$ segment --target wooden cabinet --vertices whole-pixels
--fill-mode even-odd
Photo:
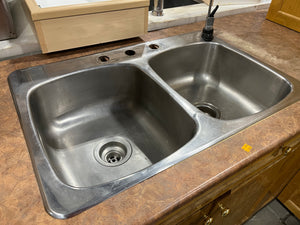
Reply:
[[[52,7],[40,7],[35,0],[25,0],[28,9],[34,25],[41,48],[43,53],[47,53],[91,45],[130,38],[139,36],[147,33],[148,23],[148,12],[149,0],[121,0],[99,1],[92,1],[86,4],[74,4]],[[48,3],[52,1],[44,1],[44,3]]]
[[[298,0],[272,0],[267,16],[267,19],[282,25],[300,32],[300,1]]]
[[[248,219],[261,208],[276,197],[279,193],[289,181],[295,172],[294,166],[297,165],[297,160],[300,160],[299,153],[296,158],[296,152],[292,152],[287,156],[284,155],[271,162],[267,167],[260,170],[251,178],[247,181],[243,182],[240,186],[233,189],[231,194],[227,200],[223,203],[231,210],[231,213],[224,219],[222,224],[234,225],[235,224],[240,224],[244,222]]]
[[[192,214],[187,216],[177,223],[177,224],[184,225],[196,225],[201,224],[205,225],[214,224],[218,224],[217,220],[218,221],[222,221],[222,216],[226,215],[230,213],[230,209],[226,207],[223,203],[229,197],[230,193],[230,191],[228,191],[217,198],[205,206],[200,209],[199,209]]]
[[[298,219],[300,219],[300,171],[298,171],[298,172],[294,177],[279,195],[278,198],[291,212],[293,212]]]
[[[174,212],[162,219],[158,224],[171,224],[190,225],[194,224],[201,225],[230,225],[241,224],[251,217],[255,213],[264,206],[279,195],[279,194],[300,168],[299,162],[300,158],[300,136],[297,136],[258,160],[237,173],[210,190],[202,194]],[[299,191],[296,195],[299,200]]]

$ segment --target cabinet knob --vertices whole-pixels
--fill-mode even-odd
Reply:
[[[284,155],[286,155],[290,153],[290,151],[291,153],[293,149],[291,148],[293,147],[291,147],[285,146],[287,147],[283,147],[282,151]]]
[[[230,213],[230,209],[223,206],[223,204],[219,203],[218,202],[218,206],[221,210],[221,214],[223,218],[224,217],[226,216]]]
[[[206,220],[204,224],[205,225],[211,225],[213,222],[213,218],[211,217],[207,217],[209,216],[204,215],[204,217]]]

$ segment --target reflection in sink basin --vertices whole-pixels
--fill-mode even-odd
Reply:
[[[195,123],[179,105],[157,84],[145,74],[135,67],[128,65],[118,65],[116,66],[99,68],[73,74],[42,85],[32,91],[29,100],[30,107],[35,126],[44,146],[50,161],[58,176],[64,183],[76,187],[87,187],[111,181],[126,176],[153,164],[161,160],[180,148],[192,138],[195,132]]]
[[[217,39],[210,43],[200,41],[201,32],[195,32],[111,51],[15,71],[8,78],[11,91],[19,117],[46,210],[53,217],[62,219],[73,216],[145,180],[249,126],[284,108],[300,99],[300,82],[289,76],[263,64]],[[202,111],[206,112],[215,118],[205,115]],[[191,104],[196,105],[201,111]]]
[[[170,85],[176,91],[199,109],[216,118],[227,120],[240,118],[251,115],[264,110],[278,103],[291,92],[291,86],[288,81],[267,68],[224,46],[216,43],[201,43],[167,51],[154,57],[150,61],[150,65],[160,77]]]

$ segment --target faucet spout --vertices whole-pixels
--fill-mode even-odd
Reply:
[[[152,15],[157,16],[163,16],[164,0],[154,0],[154,5],[152,13]]]
[[[214,16],[219,7],[219,5],[216,6],[212,12],[211,13],[211,9],[213,4],[213,0],[210,0],[210,2],[208,10],[208,14],[206,20],[205,26],[202,31],[202,36],[203,40],[208,41],[212,41],[214,37],[213,34],[214,29],[213,28],[214,20]]]

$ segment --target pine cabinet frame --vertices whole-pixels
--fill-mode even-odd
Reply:
[[[266,18],[272,21],[297,31],[300,32],[300,1],[298,0],[272,0],[268,13]]]

